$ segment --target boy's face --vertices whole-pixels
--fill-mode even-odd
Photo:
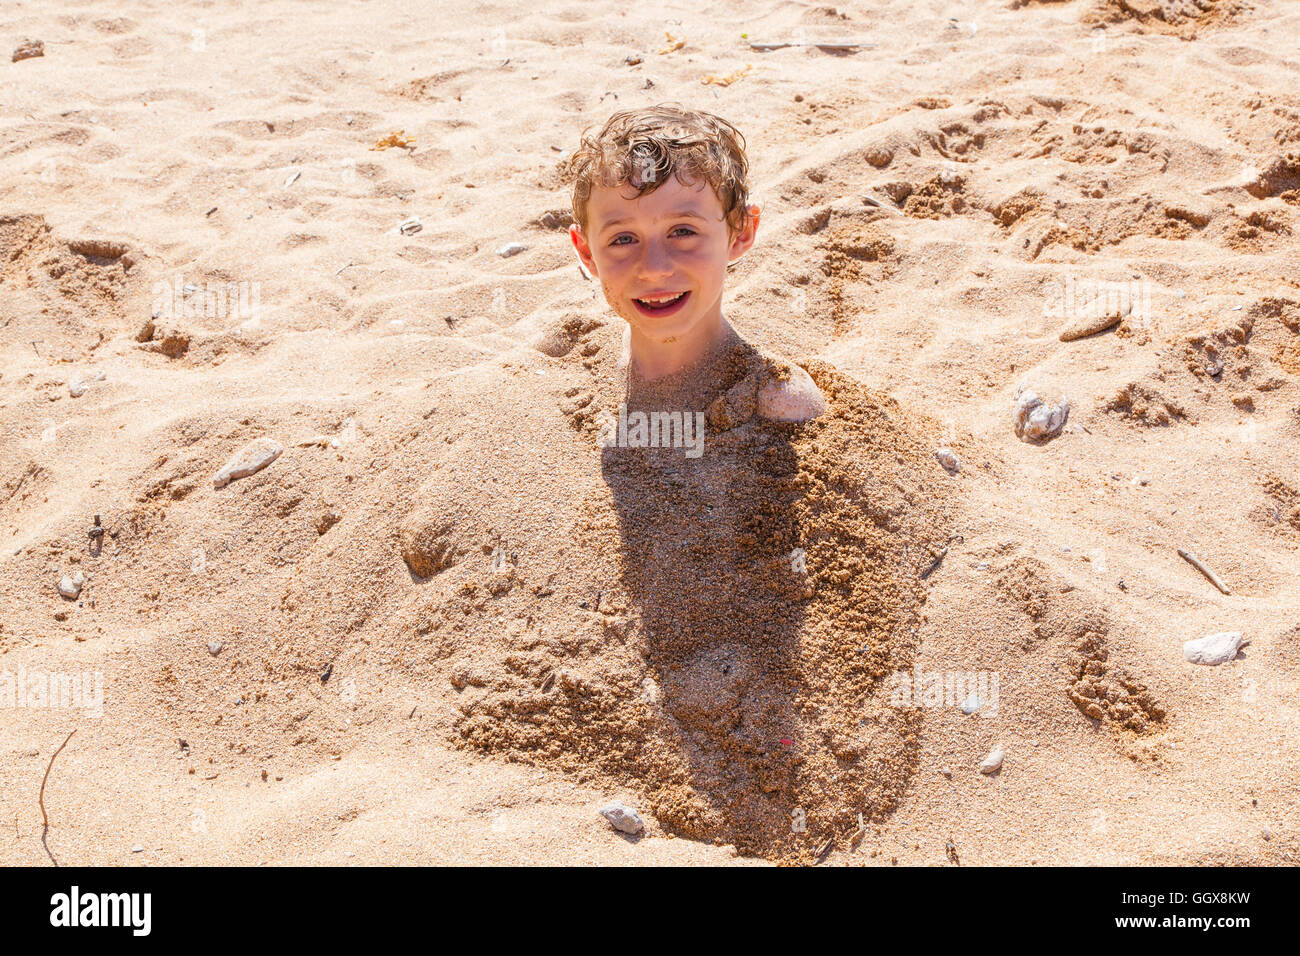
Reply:
[[[593,188],[587,207],[589,231],[585,234],[576,223],[569,232],[585,269],[600,280],[608,304],[632,326],[633,332],[655,343],[684,342],[721,324],[721,301],[727,265],[742,255],[753,243],[759,216],[757,206],[749,205],[743,230],[730,236],[719,198],[706,181],[685,185],[674,174],[658,189],[637,197],[629,186]],[[679,297],[665,306],[649,300],[661,300]]]

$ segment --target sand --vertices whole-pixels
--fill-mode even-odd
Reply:
[[[1300,99],[1293,93],[1300,14],[1287,4],[1165,0],[1039,2],[622,7],[372,3],[303,16],[299,4],[41,4],[0,14],[1,53],[41,40],[45,52],[0,66],[0,774],[0,862],[46,864],[38,794],[52,755],[72,729],[45,788],[50,852],[69,864],[502,863],[933,865],[1295,863],[1297,852],[1300,517]],[[737,400],[711,417],[703,453],[599,446],[599,422],[627,399],[617,363],[622,327],[575,265],[556,162],[613,109],[667,100],[714,109],[745,132],[762,223],[755,248],[730,270],[725,309],[746,345],[701,375],[632,396],[635,407],[708,411],[764,355],[805,367],[828,396],[828,414],[804,426],[763,423]],[[7,672],[48,691],[51,675],[102,682],[102,705],[3,704]],[[1071,405],[1064,431],[1046,442],[1017,439],[1011,408],[1020,387]],[[1184,660],[1184,641],[1239,630],[1248,642],[1234,661],[1207,667]],[[222,465],[272,441],[282,451],[252,473],[214,488]],[[596,811],[615,798],[641,811],[642,837],[618,835]],[[747,40],[873,42],[872,50],[750,49]],[[1228,585],[1223,595],[1177,552],[1193,552]],[[56,586],[78,570],[86,583],[71,601]],[[965,714],[961,678],[986,698]],[[998,773],[978,769],[993,749],[1005,754]],[[961,462],[951,473],[933,455],[944,446]]]

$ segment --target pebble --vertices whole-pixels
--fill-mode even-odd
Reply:
[[[422,230],[423,226],[419,219],[415,218],[411,218],[406,220],[399,224],[398,230],[401,234],[408,235],[416,233]]]
[[[143,852],[144,848],[140,845],[132,845],[131,852],[134,853],[139,853]]]
[[[70,576],[65,574],[58,583],[57,588],[60,594],[65,598],[72,600],[76,599],[80,594],[84,584],[85,579],[82,571],[77,571],[74,575]]]
[[[1069,323],[1060,331],[1059,336],[1060,341],[1069,342],[1099,333],[1119,324],[1131,311],[1131,304],[1127,304],[1123,307],[1109,312],[1076,319]]]
[[[940,773],[947,778],[951,779],[952,775],[952,770],[947,767],[942,767]]]
[[[566,229],[574,222],[571,212],[565,209],[554,209],[545,212],[535,220],[535,224],[547,229]]]
[[[221,488],[236,480],[253,474],[275,461],[283,451],[283,445],[271,439],[263,437],[250,442],[238,451],[213,477],[214,488]]]
[[[89,390],[89,383],[93,382],[102,381],[105,377],[105,373],[100,371],[91,375],[87,378],[79,376],[71,379],[68,386],[70,396],[75,398],[83,395]]]
[[[972,693],[962,702],[961,707],[962,712],[967,715],[975,713],[982,704],[977,694]]]
[[[18,62],[29,58],[44,57],[44,43],[40,40],[32,40],[28,39],[20,43],[13,52],[12,57],[12,62]]]
[[[1058,404],[1045,403],[1033,390],[1023,389],[1016,394],[1014,409],[1016,436],[1025,441],[1043,441],[1049,439],[1059,433],[1066,423],[1070,409],[1069,402],[1063,398]]]
[[[951,448],[944,447],[936,450],[935,457],[944,468],[951,473],[955,473],[960,470],[961,466],[959,460]]]
[[[659,701],[660,691],[658,684],[652,677],[646,677],[642,685],[642,697],[645,702],[653,705]]]
[[[995,774],[1001,769],[1005,755],[1001,749],[993,749],[984,759],[978,768],[982,774],[989,775]]]
[[[1212,666],[1225,663],[1235,658],[1243,642],[1242,632],[1219,632],[1218,633],[1183,643],[1184,660],[1192,663]]]
[[[1273,834],[1270,828],[1265,827],[1261,831],[1261,837],[1266,841],[1271,841]]]
[[[864,158],[873,166],[879,168],[887,165],[893,160],[893,151],[889,148],[885,146],[876,146],[868,149],[865,154]]]
[[[599,812],[618,831],[633,835],[641,833],[644,829],[644,824],[638,812],[622,803],[614,802],[602,808]]]
[[[511,242],[504,246],[498,250],[498,255],[503,258],[507,258],[519,254],[527,249],[527,245],[517,242]]]
[[[208,642],[207,646],[211,655],[216,656],[222,651],[224,646],[222,642],[215,640]]]

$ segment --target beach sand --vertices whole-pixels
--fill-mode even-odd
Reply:
[[[498,863],[940,865],[1295,863],[1300,717],[1300,98],[1295,92],[1300,11],[1288,3],[1195,0],[664,5],[555,2],[527,14],[506,3],[220,4],[53,1],[0,12],[0,54],[43,40],[43,55],[0,61],[0,828],[0,863],[42,864],[42,779],[50,852],[63,864]],[[809,369],[831,402],[825,418],[802,426],[711,420],[703,455],[599,447],[599,413],[617,413],[621,323],[575,266],[557,161],[612,110],[671,101],[720,113],[744,132],[762,221],[755,247],[730,272],[724,311],[748,342]],[[1046,442],[1017,438],[1012,406],[1022,387],[1071,406],[1064,430]],[[1213,667],[1186,662],[1182,643],[1226,630],[1247,639],[1237,658]],[[217,471],[250,442],[271,449],[269,465],[217,488]],[[617,799],[641,811],[643,836],[616,834],[597,811]],[[953,698],[953,678],[985,680],[982,707],[967,715]],[[64,676],[103,690],[63,707],[45,698]],[[691,395],[706,404],[740,378],[735,367]],[[1193,552],[1231,591],[1224,595],[1177,552]],[[903,673],[922,707],[897,707]],[[75,600],[56,589],[79,570],[85,580]],[[944,446],[961,461],[951,473],[933,455]],[[7,673],[28,688],[4,703]]]

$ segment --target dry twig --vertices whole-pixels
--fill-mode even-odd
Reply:
[[[1220,591],[1227,596],[1231,593],[1214,572],[1207,567],[1195,554],[1178,548],[1178,554],[1199,571]]]
[[[48,818],[44,802],[44,792],[54,761],[64,748],[76,731],[75,727],[52,756],[42,781],[39,797],[39,803],[42,815],[43,824],[42,843],[47,854],[56,867],[60,866],[48,847],[47,838],[49,827]]]

